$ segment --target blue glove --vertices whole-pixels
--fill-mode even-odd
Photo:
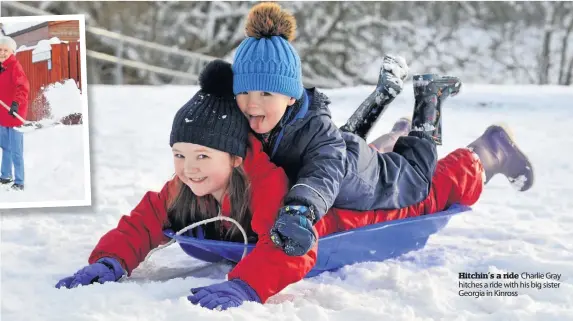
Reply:
[[[285,206],[280,209],[278,217],[270,232],[270,237],[274,244],[282,248],[285,253],[290,256],[301,256],[307,253],[313,246],[317,239],[313,229],[314,212],[306,206]]]
[[[195,288],[191,289],[192,295],[188,296],[188,300],[193,304],[201,306],[210,309],[225,310],[231,307],[238,307],[245,301],[261,302],[256,292],[245,282],[239,279],[235,279],[203,287]]]
[[[102,258],[95,263],[87,266],[81,269],[72,276],[64,278],[57,283],[55,287],[60,288],[63,286],[67,288],[74,288],[80,285],[88,285],[97,282],[101,283],[119,280],[124,274],[124,271],[120,263],[115,258]]]

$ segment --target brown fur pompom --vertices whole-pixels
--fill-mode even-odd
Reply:
[[[281,36],[290,42],[295,39],[296,21],[293,15],[282,9],[280,5],[270,2],[263,2],[252,7],[248,15],[246,23],[246,33],[247,37],[254,37],[259,39],[264,37]]]

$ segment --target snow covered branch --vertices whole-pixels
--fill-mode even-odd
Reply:
[[[569,2],[338,2],[279,2],[283,7],[291,11],[297,19],[297,36],[292,45],[299,51],[303,64],[303,78],[306,86],[335,87],[376,83],[382,57],[388,53],[399,54],[407,59],[412,73],[432,72],[462,76],[465,82],[562,84],[571,86],[573,75],[573,3]],[[74,2],[47,1],[26,3],[55,14],[86,14],[88,26],[95,26],[147,41],[187,51],[231,60],[235,49],[243,39],[246,15],[256,1],[226,2]],[[116,39],[88,33],[87,38],[88,49],[114,56],[164,68],[195,74],[203,67],[202,63],[184,55],[148,49],[134,43],[120,43]],[[157,74],[149,71],[130,68],[118,68],[110,62],[88,60],[91,81],[114,83],[119,78],[126,84],[162,84],[169,83],[188,84],[189,80]],[[1,16],[26,15],[3,5]],[[124,75],[118,77],[119,69]]]

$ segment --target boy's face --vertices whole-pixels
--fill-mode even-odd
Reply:
[[[249,91],[251,92],[239,93],[236,98],[239,107],[248,120],[251,128],[258,134],[262,134],[270,132],[279,122],[283,116],[288,106],[294,104],[295,99],[278,93],[274,93],[258,91]]]
[[[7,59],[13,54],[13,52],[8,46],[4,45],[0,45],[0,63],[2,63]]]
[[[193,193],[200,197],[210,194],[220,202],[229,184],[233,168],[239,166],[242,162],[241,157],[233,157],[228,153],[200,145],[180,142],[174,144],[172,148],[174,159],[174,165],[176,174],[181,181],[190,187]]]

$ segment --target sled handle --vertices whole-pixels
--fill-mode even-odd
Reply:
[[[21,122],[26,123],[27,123],[27,121],[21,117],[18,113],[15,112],[14,114]],[[10,107],[1,100],[0,99],[0,104],[6,109],[9,111],[10,111]]]
[[[184,233],[189,230],[201,225],[219,220],[224,220],[233,223],[237,226],[241,233],[243,237],[244,241],[244,250],[241,259],[242,259],[247,255],[248,245],[248,237],[246,232],[240,224],[240,223],[233,219],[233,218],[221,215],[219,211],[219,215],[211,218],[202,220],[194,223],[178,231],[175,235],[180,235]],[[155,252],[166,247],[167,247],[176,242],[176,238],[172,238],[170,241],[165,244],[151,250],[147,255],[144,260],[145,261]]]

